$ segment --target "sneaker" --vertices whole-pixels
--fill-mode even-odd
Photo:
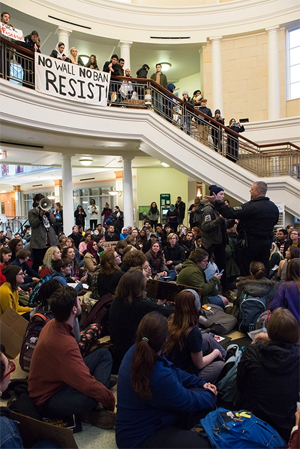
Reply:
[[[111,411],[103,409],[98,411],[93,411],[87,412],[81,415],[81,418],[82,422],[88,423],[96,427],[104,429],[113,429],[115,426],[115,413]]]

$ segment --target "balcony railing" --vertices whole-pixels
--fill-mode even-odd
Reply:
[[[240,166],[253,173],[258,177],[290,176],[296,179],[300,179],[300,147],[288,142],[260,145],[229,129],[187,104],[151,79],[143,79],[120,77],[112,77],[109,90],[108,105],[116,107],[151,109],[170,123],[206,146],[209,150],[214,151],[236,163]],[[0,76],[3,78],[30,88],[34,89],[35,85],[34,72],[34,54],[30,51],[1,37],[0,38],[1,57]]]

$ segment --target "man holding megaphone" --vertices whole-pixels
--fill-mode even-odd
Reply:
[[[28,218],[31,228],[31,235],[30,246],[33,263],[32,268],[38,272],[39,266],[42,265],[44,256],[47,249],[51,246],[56,246],[59,242],[53,227],[53,223],[55,222],[55,218],[50,215],[49,211],[52,206],[52,202],[42,194],[39,193],[34,196],[33,201],[33,207],[28,214]]]

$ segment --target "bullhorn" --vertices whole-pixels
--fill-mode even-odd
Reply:
[[[39,207],[43,210],[45,211],[49,211],[51,209],[52,205],[52,201],[50,199],[45,197],[46,198],[42,198],[39,203]]]

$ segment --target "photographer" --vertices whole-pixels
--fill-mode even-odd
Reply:
[[[39,193],[34,196],[33,201],[33,207],[28,213],[28,219],[31,227],[32,233],[30,243],[30,248],[33,261],[32,269],[38,272],[39,266],[42,265],[43,260],[46,250],[51,246],[58,246],[58,239],[54,230],[53,223],[57,220],[51,216],[49,212],[41,208],[40,203],[41,199],[45,198],[44,195]]]

